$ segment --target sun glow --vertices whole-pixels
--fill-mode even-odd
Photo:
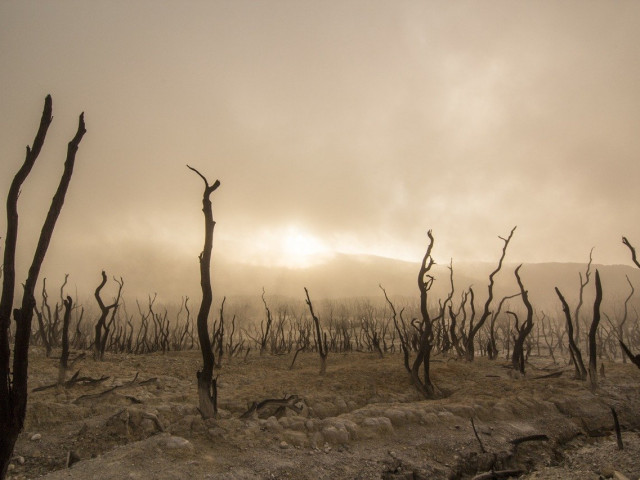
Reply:
[[[231,242],[233,246],[229,245],[238,259],[244,262],[258,265],[294,268],[303,268],[322,263],[333,254],[333,249],[322,240],[298,225],[285,225],[279,227],[263,229],[251,235],[243,235],[241,240],[237,237]]]
[[[290,226],[284,231],[280,240],[279,251],[281,259],[281,263],[288,267],[301,268],[309,266],[322,260],[323,257],[329,254],[329,249],[324,245],[322,241],[313,235],[303,231],[296,227]]]

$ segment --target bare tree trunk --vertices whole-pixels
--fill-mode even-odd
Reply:
[[[81,140],[85,132],[84,115],[80,115],[77,132],[69,143],[63,173],[43,225],[25,284],[21,307],[13,311],[16,324],[16,332],[14,340],[13,373],[9,368],[10,359],[9,338],[8,333],[15,286],[15,256],[17,241],[18,219],[17,204],[20,188],[33,166],[44,142],[47,130],[52,120],[52,98],[47,95],[39,129],[32,148],[27,147],[26,159],[12,182],[7,199],[7,234],[5,238],[5,247],[3,267],[3,289],[0,301],[0,429],[3,433],[0,437],[0,479],[5,477],[15,442],[23,426],[26,413],[27,398],[28,362],[29,341],[35,300],[34,293],[41,266],[50,242],[56,222],[63,206],[66,193],[72,176],[76,153]]]
[[[203,360],[203,369],[197,372],[199,404],[200,413],[204,419],[217,417],[217,382],[213,378],[213,371],[215,359],[208,333],[208,319],[213,297],[211,282],[211,262],[213,235],[215,224],[213,217],[210,195],[221,185],[218,179],[210,186],[207,179],[197,170],[187,165],[188,168],[198,174],[205,184],[202,203],[205,220],[205,238],[203,250],[199,256],[202,299],[197,318],[197,329]]]
[[[594,305],[594,311],[593,318],[589,334],[589,370],[590,386],[592,389],[596,389],[598,384],[596,340],[596,334],[600,320],[600,307],[602,299],[602,290],[600,278],[597,268],[595,273],[596,295]]]

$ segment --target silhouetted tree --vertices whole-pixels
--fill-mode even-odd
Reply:
[[[526,338],[533,328],[533,309],[528,297],[528,293],[525,289],[519,275],[519,271],[522,265],[519,265],[515,270],[515,274],[518,285],[520,289],[520,294],[527,311],[527,316],[522,326],[518,326],[518,318],[516,314],[512,312],[507,312],[515,317],[515,328],[518,334],[518,336],[514,338],[514,345],[512,359],[513,368],[523,374],[525,373],[525,367],[524,344]]]
[[[592,389],[597,388],[598,381],[597,372],[596,334],[600,320],[600,307],[602,299],[602,290],[600,278],[598,270],[596,268],[595,277],[596,293],[595,297],[593,318],[589,333],[589,371],[590,385]]]
[[[67,296],[63,301],[64,311],[63,321],[62,338],[61,342],[62,344],[62,349],[59,367],[58,382],[60,385],[64,383],[68,366],[69,350],[69,344],[68,333],[73,303],[71,296]]]
[[[13,179],[8,193],[6,206],[7,216],[7,233],[5,239],[2,294],[0,298],[0,433],[0,479],[5,477],[13,449],[18,435],[23,427],[26,412],[27,400],[28,355],[31,326],[35,304],[34,291],[43,262],[59,215],[63,206],[67,190],[72,176],[76,153],[85,133],[84,114],[80,115],[77,131],[73,139],[69,142],[63,172],[43,225],[24,287],[21,306],[12,312],[17,327],[14,339],[13,370],[9,368],[11,354],[9,344],[9,330],[15,291],[15,261],[18,227],[18,216],[17,205],[21,187],[32,169],[44,143],[47,131],[52,121],[52,100],[50,94],[46,98],[39,128],[31,148],[27,147],[25,161]]]
[[[107,281],[107,277],[105,271],[101,271],[102,278],[101,282],[96,289],[94,295],[99,306],[101,314],[95,326],[94,349],[94,360],[102,360],[103,358],[106,345],[106,342],[110,327],[106,325],[106,320],[110,312],[112,312],[112,318],[110,324],[112,323],[119,303],[124,282],[123,283],[122,278],[120,282],[114,279],[119,286],[117,297],[112,304],[106,306],[101,298],[100,293]]]
[[[619,343],[623,351],[632,362],[640,369],[640,354],[634,355],[628,347],[624,342],[622,338],[619,338]],[[629,248],[632,256],[632,260],[635,265],[640,269],[640,263],[638,260],[635,248],[631,244],[626,237],[622,236],[622,243]],[[625,306],[626,309],[626,303]]]
[[[428,310],[428,293],[433,283],[434,279],[429,273],[430,269],[435,263],[431,255],[434,243],[434,238],[430,229],[427,233],[429,242],[419,270],[417,281],[420,293],[420,306],[421,320],[417,326],[419,338],[417,349],[417,354],[412,365],[411,372],[412,381],[417,390],[426,398],[433,398],[436,394],[436,389],[430,378],[430,357],[433,346],[433,341],[434,337],[432,323]],[[422,378],[420,378],[420,370],[421,366],[423,370]]]
[[[221,185],[218,179],[211,186],[203,174],[187,164],[189,169],[196,173],[203,181],[205,185],[202,202],[205,221],[205,237],[203,250],[199,256],[202,299],[197,318],[197,324],[198,336],[203,359],[203,369],[197,372],[199,404],[200,413],[204,419],[217,417],[217,382],[213,377],[213,370],[215,362],[215,358],[208,333],[208,319],[213,297],[211,281],[211,262],[213,235],[215,224],[213,217],[210,195]]]
[[[483,312],[480,319],[476,325],[470,323],[468,335],[465,344],[465,349],[466,359],[469,361],[473,361],[475,356],[475,351],[474,340],[477,333],[482,327],[487,319],[491,315],[490,306],[493,299],[494,276],[501,270],[508,246],[517,227],[514,226],[507,238],[499,237],[504,243],[501,256],[496,269],[489,275],[488,296],[485,303]]]
[[[581,352],[575,341],[573,325],[571,315],[568,304],[559,289],[555,286],[555,290],[561,302],[566,321],[566,331],[567,329],[570,356],[575,367],[575,378],[581,380],[586,380],[587,372],[582,357]]]
[[[326,372],[328,350],[327,337],[326,333],[321,331],[319,320],[314,311],[313,307],[307,288],[304,287],[306,298],[306,302],[313,320],[315,331],[315,340],[318,352],[321,360],[320,375],[324,375]]]

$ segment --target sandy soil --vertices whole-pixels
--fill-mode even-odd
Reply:
[[[560,378],[533,378],[562,368],[544,359],[532,359],[526,377],[516,379],[505,362],[480,359],[473,363],[439,357],[432,363],[432,377],[445,398],[422,401],[411,386],[399,355],[329,354],[327,375],[318,376],[319,358],[312,353],[300,355],[293,370],[288,369],[293,356],[252,355],[247,358],[224,359],[219,379],[220,419],[203,421],[197,412],[196,371],[201,361],[198,351],[139,356],[108,356],[103,363],[85,359],[76,364],[81,376],[109,377],[99,384],[52,388],[30,394],[27,422],[16,447],[8,478],[85,479],[393,479],[430,479],[469,478],[493,470],[521,470],[523,479],[559,479],[640,478],[640,371],[632,365],[605,364],[606,376],[594,394],[585,383],[573,380],[568,367]],[[57,362],[33,350],[30,365],[30,387],[49,384],[56,378]],[[240,418],[252,402],[298,394],[300,411],[289,409],[275,417],[275,406],[247,419]],[[615,408],[622,424],[624,449],[617,449],[610,406]],[[546,435],[549,439],[529,441],[514,445],[514,440],[531,435]],[[66,469],[70,452],[81,460]],[[476,439],[470,422],[473,417],[480,441]]]

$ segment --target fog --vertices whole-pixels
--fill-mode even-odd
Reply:
[[[80,113],[84,111],[88,130],[79,149],[75,173],[41,276],[60,279],[69,272],[71,284],[90,292],[98,283],[102,269],[125,280],[132,293],[161,291],[167,298],[198,289],[197,257],[203,242],[202,181],[184,166],[188,163],[223,185],[214,193],[214,275],[231,275],[234,262],[265,267],[304,268],[344,254],[367,254],[419,263],[426,246],[426,230],[432,229],[437,240],[433,255],[440,261],[497,261],[502,243],[498,238],[519,225],[507,257],[514,262],[586,262],[593,246],[595,263],[630,264],[629,253],[620,241],[622,234],[640,246],[639,204],[636,185],[640,176],[640,89],[640,5],[636,2],[367,2],[234,1],[224,2],[27,1],[0,3],[0,194],[3,199],[36,131],[46,93],[53,95],[54,119],[43,151],[21,194],[18,281],[22,280]],[[0,235],[4,236],[6,220],[0,217]]]

